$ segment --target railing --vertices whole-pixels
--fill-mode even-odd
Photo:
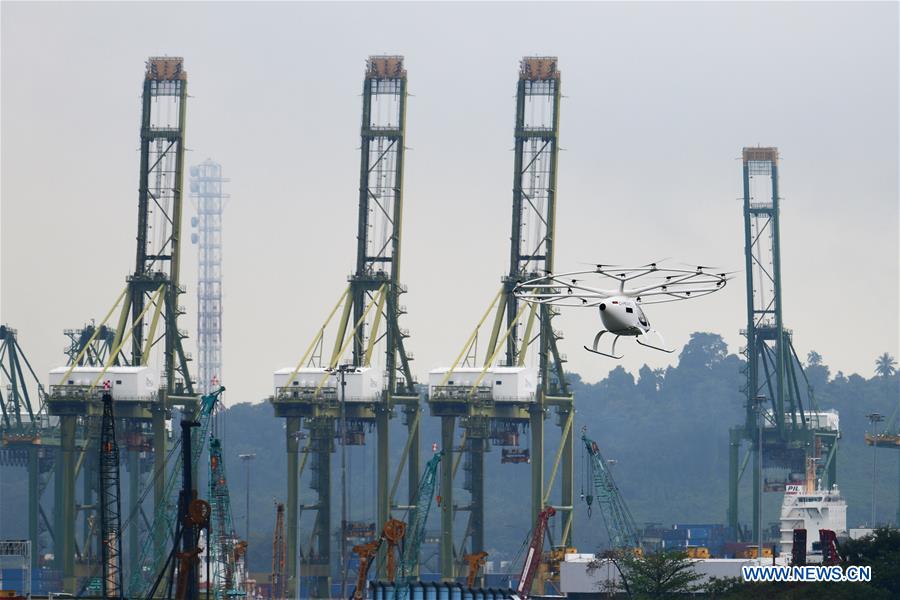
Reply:
[[[59,385],[51,385],[50,390],[49,399],[55,401],[70,399],[79,400],[87,400],[100,402],[103,391],[102,386],[81,385],[69,384],[70,385],[61,384]],[[113,391],[112,393],[114,402],[157,402],[159,398],[159,394],[155,392],[146,396],[124,396]]]
[[[446,400],[469,400],[485,402],[534,402],[536,398],[534,393],[512,396],[499,395],[494,392],[492,386],[478,386],[472,394],[472,386],[466,385],[454,385],[452,386],[436,386],[432,388],[429,397],[431,401],[437,400],[441,401]]]

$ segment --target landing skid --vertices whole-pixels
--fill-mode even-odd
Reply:
[[[666,353],[672,353],[676,350],[672,349],[668,349],[656,346],[642,342],[637,336],[634,341],[643,346]]]
[[[609,353],[602,352],[598,347],[601,337],[606,333],[612,333],[607,330],[602,330],[595,336],[592,347],[584,346],[585,350],[598,355],[618,360],[623,358],[624,355],[616,355],[615,352],[616,345],[621,335],[617,334],[612,334],[615,336]],[[674,352],[674,349],[669,349],[657,346],[641,341],[640,337],[634,336],[635,340],[638,344],[648,348],[670,354]],[[653,333],[659,334],[653,330]]]
[[[603,356],[615,359],[622,359],[624,355],[614,355],[605,353],[598,350],[592,349],[585,345],[584,349],[592,353]]]
[[[605,353],[597,349],[597,347],[601,338],[605,333],[610,333],[606,330],[601,330],[595,337],[593,343],[593,347],[583,346],[588,351],[603,356],[615,359],[617,360],[623,358],[624,355],[614,355],[616,344],[620,336],[615,334],[611,349],[611,353]]]

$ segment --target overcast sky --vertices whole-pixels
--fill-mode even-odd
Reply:
[[[41,375],[63,362],[64,330],[104,316],[133,268],[139,158],[140,97],[145,58],[152,55],[183,56],[189,77],[188,165],[213,157],[229,177],[225,224],[224,376],[229,402],[258,401],[272,392],[272,370],[294,364],[342,290],[354,263],[359,159],[360,95],[365,57],[380,53],[405,54],[409,81],[402,279],[409,289],[403,323],[420,381],[432,367],[449,364],[495,292],[508,261],[515,84],[520,56],[558,55],[563,93],[558,189],[557,270],[572,270],[593,262],[641,263],[664,257],[734,269],[743,268],[740,150],[745,145],[775,145],[781,150],[783,305],[799,354],[815,349],[834,370],[871,375],[877,354],[898,351],[898,3],[861,3],[341,4],[2,3],[2,321],[18,328],[21,344]],[[696,329],[722,333],[734,353],[744,342],[738,331],[746,325],[744,283],[740,276],[721,293],[692,302],[648,307],[648,314],[671,347],[680,347]],[[594,312],[569,311],[558,320],[570,369],[595,382],[617,364],[583,351],[600,325]],[[196,248],[185,243],[183,274],[189,313],[180,324],[196,339]],[[626,369],[665,366],[677,358],[623,342]]]

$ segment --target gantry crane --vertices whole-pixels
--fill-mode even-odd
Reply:
[[[600,510],[601,516],[604,522],[611,549],[625,548],[635,550],[640,549],[640,539],[633,518],[627,505],[621,495],[607,463],[602,454],[597,443],[583,434],[582,439],[588,455],[590,464],[592,495],[590,489],[584,497],[590,511],[594,501]]]
[[[367,60],[362,93],[361,156],[358,207],[356,267],[341,297],[294,368],[275,372],[275,393],[271,399],[276,417],[286,418],[287,474],[287,595],[295,595],[299,524],[298,485],[308,461],[312,472],[310,486],[318,498],[302,510],[315,514],[304,571],[312,578],[311,597],[329,598],[332,566],[331,459],[336,440],[344,447],[365,444],[367,428],[376,430],[376,530],[382,531],[390,516],[404,467],[407,473],[407,504],[412,504],[419,476],[419,395],[410,367],[412,356],[403,347],[409,332],[399,327],[399,317],[407,311],[398,301],[405,288],[400,282],[403,199],[403,172],[406,132],[407,74],[402,56],[372,56]],[[392,480],[389,422],[399,407],[403,412],[407,438]],[[326,342],[327,327],[336,319],[336,332],[333,345]],[[308,431],[306,446],[300,448],[301,426]],[[379,551],[379,573],[383,573],[384,553]]]
[[[493,446],[502,446],[501,463],[530,463],[531,519],[533,523],[558,488],[559,500],[553,504],[564,514],[560,543],[571,545],[574,490],[574,399],[564,374],[565,357],[558,349],[559,332],[553,329],[554,306],[519,302],[513,291],[520,282],[554,271],[561,74],[556,57],[526,57],[521,60],[517,85],[511,241],[508,270],[498,291],[451,366],[430,371],[428,402],[433,416],[441,417],[442,447],[459,453],[443,462],[440,486],[445,499],[441,508],[440,566],[442,581],[455,581],[461,556],[483,551],[485,522],[484,454]],[[554,407],[561,437],[549,478],[545,476],[544,421]],[[469,493],[469,503],[454,502],[454,479],[462,462],[465,473],[464,487]],[[457,512],[468,511],[468,521],[458,547],[454,543],[454,518]],[[479,331],[493,313],[494,319],[482,356],[478,356]],[[530,434],[530,448],[519,448],[519,437],[527,427]],[[457,445],[454,434],[457,418],[462,428],[462,441]]]
[[[27,508],[28,536],[32,543],[32,568],[38,568],[38,559],[49,552],[48,541],[54,538],[58,520],[52,523],[43,508],[41,499],[54,471],[58,479],[61,473],[55,466],[59,451],[59,427],[51,423],[47,411],[45,390],[20,344],[16,330],[8,325],[1,325],[0,330],[0,466],[17,466],[26,468],[28,475],[28,499]]]
[[[166,502],[165,493],[168,430],[166,424],[173,407],[180,406],[188,414],[194,414],[198,399],[187,366],[189,358],[183,347],[184,332],[178,328],[178,318],[185,312],[178,299],[184,291],[180,284],[180,263],[185,129],[186,125],[187,77],[180,57],[151,57],[144,70],[140,138],[140,160],[135,267],[120,295],[66,368],[52,370],[47,412],[60,418],[60,476],[55,487],[58,520],[55,554],[63,576],[63,590],[76,591],[75,553],[76,502],[75,483],[87,461],[87,446],[95,443],[100,434],[92,422],[101,412],[98,384],[108,378],[116,385],[129,379],[141,383],[140,396],[117,407],[118,418],[126,420],[126,439],[147,441],[126,445],[126,462],[130,476],[129,497],[140,504],[128,507],[129,514],[141,512],[143,478],[148,473],[142,466],[141,453],[153,454],[153,505],[156,512],[174,512]],[[83,366],[87,355],[106,327],[115,327],[115,335],[102,368]],[[132,574],[140,571],[138,526],[130,529],[129,564]],[[155,538],[154,556],[164,555],[165,530],[150,532]],[[86,443],[78,447],[78,431],[82,432]],[[121,353],[128,348],[124,362]],[[156,382],[161,367],[162,379]]]
[[[763,491],[784,492],[786,479],[763,479],[763,469],[770,469],[802,476],[806,469],[806,458],[817,458],[817,476],[828,489],[837,480],[836,455],[840,435],[837,414],[832,411],[819,411],[815,405],[814,397],[792,342],[792,332],[784,325],[782,301],[780,238],[779,153],[776,147],[744,147],[743,152],[743,214],[744,220],[747,327],[740,332],[746,336],[747,344],[742,350],[747,359],[746,381],[742,390],[746,395],[744,423],[730,430],[728,527],[736,536],[739,532],[738,497],[739,484],[751,454],[753,459],[753,539],[757,539],[761,531],[760,506]],[[739,462],[740,446],[745,439],[751,448]]]
[[[64,330],[64,335],[69,339],[68,346],[64,349],[70,365],[77,359],[77,366],[101,366],[107,363],[114,343],[116,332],[113,328],[103,325],[98,327],[91,323],[85,325],[81,328]],[[114,364],[124,363],[127,359],[121,351]]]

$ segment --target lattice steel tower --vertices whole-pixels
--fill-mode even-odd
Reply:
[[[198,244],[198,285],[197,289],[198,309],[198,389],[201,395],[218,388],[218,383],[222,381],[222,228],[223,202],[229,196],[223,193],[223,183],[228,181],[223,178],[221,165],[208,159],[202,163],[191,168],[191,191],[197,213],[191,222],[197,231],[191,235],[192,243]]]
[[[376,434],[376,525],[380,532],[395,506],[393,501],[404,467],[408,478],[406,506],[414,502],[419,476],[419,400],[409,364],[412,357],[403,346],[408,333],[399,327],[399,319],[406,309],[398,302],[405,289],[400,282],[403,193],[403,167],[408,77],[401,56],[372,56],[367,60],[363,91],[356,269],[346,289],[295,368],[276,372],[273,404],[276,416],[286,418],[288,473],[286,594],[293,597],[298,580],[298,484],[309,458],[312,472],[310,486],[318,498],[302,510],[315,513],[310,548],[302,560],[302,576],[312,578],[311,597],[329,598],[332,567],[331,455],[335,450],[335,440],[346,446],[365,444],[365,430],[374,426]],[[392,479],[389,451],[389,422],[398,406],[402,409],[408,438]],[[341,308],[334,344],[329,350],[325,342],[326,328]],[[300,438],[309,440],[301,449]],[[342,361],[349,350],[349,363]],[[383,347],[383,354],[374,350]]]
[[[430,373],[429,400],[432,415],[442,417],[442,448],[457,450],[457,457],[442,462],[441,479],[441,574],[445,581],[456,577],[461,556],[484,550],[484,454],[492,445],[504,447],[501,462],[531,462],[531,522],[535,522],[542,509],[550,502],[557,473],[561,467],[560,500],[553,506],[564,514],[559,544],[571,543],[574,492],[573,477],[573,398],[562,370],[565,357],[558,352],[557,341],[561,335],[551,327],[556,311],[552,306],[521,303],[513,292],[518,283],[553,271],[561,78],[556,57],[527,57],[521,61],[517,88],[512,222],[509,270],[498,293],[450,369],[436,369]],[[544,423],[550,408],[555,406],[561,438],[549,480],[544,477]],[[471,496],[468,505],[456,505],[453,499],[453,480],[464,457],[465,487]],[[496,313],[482,360],[476,356],[479,329],[493,309]],[[453,545],[454,512],[467,511],[470,515],[458,548]],[[530,450],[517,449],[519,436],[526,426],[530,429]],[[459,448],[454,446],[455,419],[460,419],[463,443]]]
[[[752,454],[753,460],[753,540],[757,539],[761,527],[759,501],[762,491],[781,492],[792,478],[802,477],[806,470],[806,458],[816,458],[816,475],[827,488],[836,481],[836,454],[839,435],[838,418],[835,412],[820,412],[815,408],[814,398],[793,345],[791,331],[783,326],[779,213],[779,157],[777,147],[743,148],[743,200],[747,302],[747,329],[740,331],[748,338],[744,353],[747,359],[745,392],[747,396],[745,423],[730,432],[730,478],[728,524],[735,534],[739,533],[738,504],[739,482]],[[739,456],[741,443],[745,438],[752,445],[741,463]],[[758,422],[762,422],[762,451],[760,455],[760,433]]]

